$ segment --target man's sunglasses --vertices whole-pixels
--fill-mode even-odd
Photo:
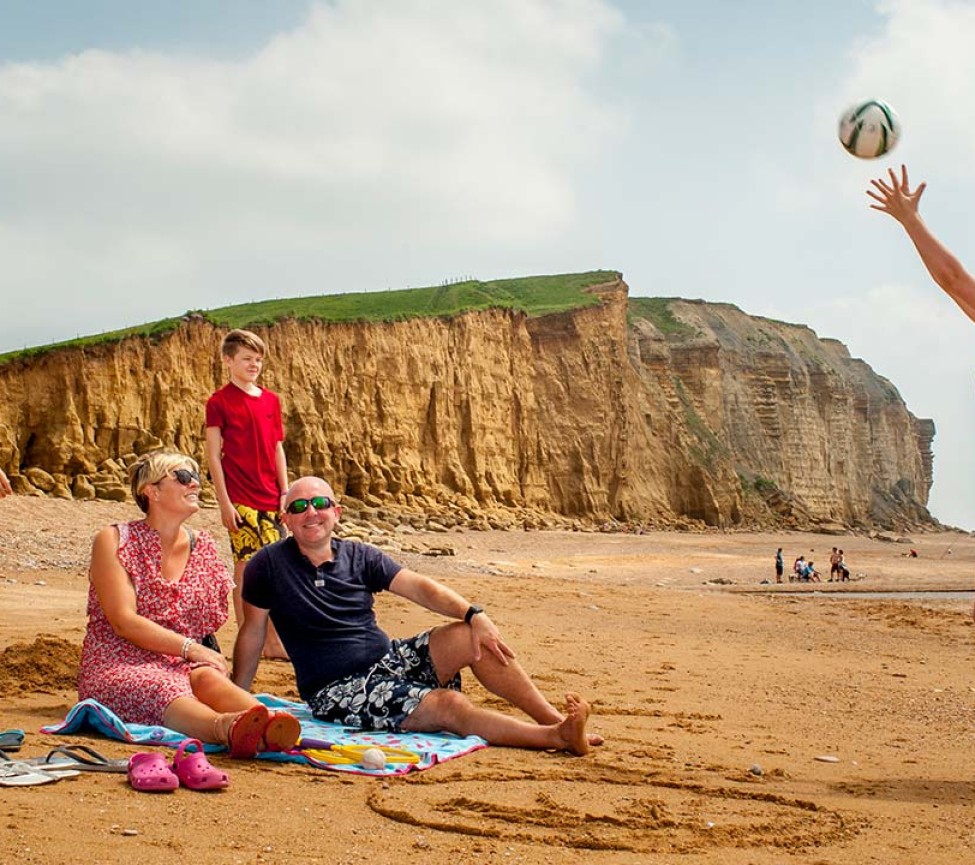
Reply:
[[[198,472],[187,469],[179,468],[172,471],[173,476],[177,482],[184,486],[188,486],[192,483],[200,483],[200,476]]]
[[[336,504],[335,501],[327,496],[317,496],[310,498],[298,498],[289,503],[286,508],[287,512],[291,514],[300,514],[305,512],[309,506],[313,507],[316,511],[321,511],[330,509]]]

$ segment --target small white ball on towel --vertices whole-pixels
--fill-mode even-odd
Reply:
[[[385,768],[387,762],[384,752],[378,748],[369,748],[362,753],[361,760],[361,764],[364,768],[376,770]]]

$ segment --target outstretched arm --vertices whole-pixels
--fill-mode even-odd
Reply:
[[[455,591],[432,579],[403,567],[393,579],[388,588],[391,592],[412,601],[429,610],[451,618],[463,620],[471,604]],[[515,657],[514,653],[504,642],[498,629],[485,612],[480,612],[470,620],[471,636],[475,661],[481,659],[482,648],[490,651],[502,664],[507,665],[509,658]]]
[[[875,190],[867,190],[867,195],[879,202],[869,207],[889,214],[901,224],[914,244],[925,266],[936,283],[950,296],[969,318],[975,321],[975,281],[960,262],[931,232],[921,218],[919,212],[919,203],[926,186],[923,182],[912,192],[909,183],[907,168],[902,164],[900,179],[893,169],[888,169],[889,182],[882,178],[870,181]]]

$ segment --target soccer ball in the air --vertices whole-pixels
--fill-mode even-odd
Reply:
[[[840,118],[838,133],[840,142],[849,153],[859,158],[870,159],[882,156],[888,152],[896,145],[901,133],[900,123],[895,112],[886,102],[871,98],[850,107]]]

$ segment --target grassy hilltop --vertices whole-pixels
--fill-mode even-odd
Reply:
[[[123,329],[11,352],[0,355],[0,364],[35,357],[61,348],[80,348],[119,341],[134,336],[157,338],[173,331],[189,315],[199,316],[220,328],[250,328],[270,325],[283,320],[315,320],[329,322],[389,322],[426,317],[446,317],[466,312],[494,308],[513,309],[534,317],[597,304],[599,299],[584,289],[619,279],[621,275],[614,271],[592,271],[587,273],[527,277],[484,282],[473,280],[448,285],[391,291],[365,292],[270,300],[236,305],[210,310],[191,310],[184,315]]]

